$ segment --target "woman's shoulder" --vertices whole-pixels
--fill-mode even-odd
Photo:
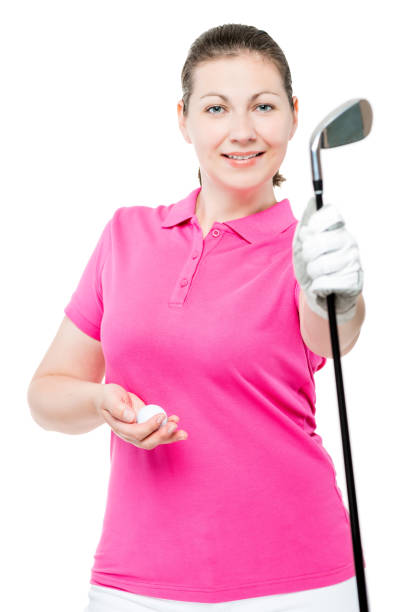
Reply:
[[[140,204],[136,205],[130,205],[122,206],[116,209],[111,220],[117,223],[124,223],[129,222],[134,219],[150,219],[154,220],[164,218],[172,204],[166,205],[143,205]]]
[[[132,238],[140,232],[140,236],[151,236],[155,232],[159,232],[171,206],[172,205],[162,205],[154,206],[137,204],[139,205],[127,205],[119,207],[115,210],[110,220],[110,227],[112,236],[117,236],[122,239],[127,236],[131,236]]]

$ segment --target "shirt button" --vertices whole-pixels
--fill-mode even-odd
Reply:
[[[188,280],[186,279],[182,279],[181,283],[180,281],[180,286],[183,287],[187,285],[188,284]]]
[[[218,229],[214,229],[212,232],[212,235],[216,237],[220,235],[220,231]]]
[[[195,251],[192,257],[192,259],[194,259],[198,257],[198,253],[196,252]]]

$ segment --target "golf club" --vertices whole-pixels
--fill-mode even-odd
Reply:
[[[320,149],[337,147],[359,141],[369,134],[372,124],[372,109],[367,99],[353,99],[346,102],[331,112],[316,127],[310,139],[310,147],[313,182],[317,210],[323,206],[323,184],[320,157]],[[344,391],[335,307],[335,292],[327,296],[332,352],[335,373],[345,469],[350,515],[353,550],[358,592],[359,606],[360,612],[369,612],[360,533],[349,433]]]

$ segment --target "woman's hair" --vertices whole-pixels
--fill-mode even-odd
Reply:
[[[191,46],[181,74],[182,88],[183,95],[182,99],[184,103],[183,114],[187,116],[189,103],[193,88],[193,72],[199,63],[222,57],[237,57],[244,52],[254,52],[273,62],[280,74],[292,111],[294,110],[292,95],[292,81],[289,66],[282,50],[266,31],[260,30],[253,26],[238,24],[226,24],[209,29],[199,36]],[[273,177],[273,185],[280,186],[281,182],[286,180],[278,171]],[[201,174],[199,168],[198,177],[201,185]]]

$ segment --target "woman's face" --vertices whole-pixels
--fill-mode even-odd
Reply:
[[[291,109],[279,72],[273,63],[253,53],[233,58],[222,58],[211,60],[196,67],[193,77],[194,87],[190,99],[187,118],[183,116],[183,100],[179,101],[177,108],[180,128],[186,141],[194,145],[203,177],[203,170],[214,182],[235,187],[251,188],[269,181],[279,169],[284,158],[288,143],[297,129],[298,100],[293,96],[295,111]],[[232,165],[222,154],[249,151],[265,151],[253,164],[236,166]],[[253,95],[265,91],[272,93],[264,93],[251,100]],[[214,94],[222,94],[226,99]]]

